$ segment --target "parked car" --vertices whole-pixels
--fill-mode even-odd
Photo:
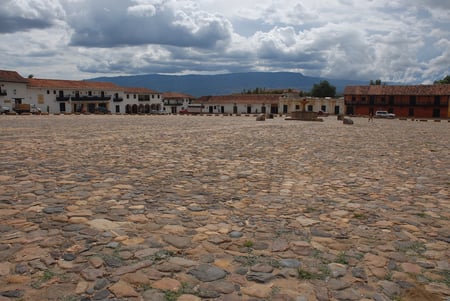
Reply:
[[[158,115],[165,115],[169,114],[167,111],[163,110],[153,110],[149,113],[151,114]]]
[[[330,114],[321,110],[318,111],[318,116],[324,117],[328,117],[329,115]]]
[[[178,112],[180,114],[189,114],[190,113],[187,109],[183,109]]]
[[[6,106],[2,106],[1,108],[0,106],[0,114],[5,114],[10,112],[10,108]]]
[[[377,111],[376,110],[375,117],[380,118],[389,118],[391,119],[396,117],[396,115],[392,113],[390,113],[386,111]]]

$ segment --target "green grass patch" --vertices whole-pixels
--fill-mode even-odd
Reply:
[[[249,253],[248,255],[244,256],[239,256],[235,257],[235,261],[239,263],[244,266],[251,266],[259,262],[260,262],[260,257],[256,255]]]
[[[354,213],[353,218],[358,219],[360,220],[365,219],[367,218],[365,214],[361,213]]]
[[[52,271],[48,270],[45,270],[39,277],[37,280],[32,282],[31,285],[32,288],[37,289],[41,288],[42,285],[46,282],[58,275]]]
[[[185,294],[188,289],[188,287],[187,283],[184,283],[183,281],[182,286],[179,290],[175,291],[164,291],[164,301],[175,301],[183,294]],[[193,292],[188,292],[191,293]]]
[[[252,248],[254,246],[254,242],[250,240],[246,240],[243,244],[244,247],[248,248]]]
[[[410,253],[423,254],[426,250],[425,244],[423,242],[419,242],[417,241],[415,242],[407,243],[403,245],[397,245],[396,248],[399,252],[400,251],[407,253]]]
[[[316,274],[310,272],[304,269],[299,268],[297,271],[298,274],[297,275],[298,278],[304,280],[317,279],[316,276]]]
[[[76,301],[80,300],[79,297],[80,296],[74,295],[66,295],[68,296],[59,297],[55,300],[60,301]]]
[[[321,265],[319,268],[319,272],[311,272],[305,269],[301,268],[297,269],[297,277],[298,279],[307,280],[324,280],[330,275],[330,271],[327,265]]]
[[[444,271],[439,274],[443,277],[442,283],[446,284],[449,288],[450,286],[450,271],[446,270],[448,271]]]
[[[345,252],[340,252],[337,256],[335,260],[336,263],[345,264],[346,266],[349,262],[348,263],[348,258]]]

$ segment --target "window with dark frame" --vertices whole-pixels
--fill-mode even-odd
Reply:
[[[434,105],[439,106],[440,104],[440,96],[438,95],[437,94],[434,98]]]
[[[389,97],[389,104],[392,105],[394,104],[394,96],[392,95],[390,96]]]

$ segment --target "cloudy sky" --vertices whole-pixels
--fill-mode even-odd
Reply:
[[[23,77],[31,74],[39,78],[82,79],[100,76],[129,75],[153,73],[168,74],[208,74],[255,71],[291,71],[310,76],[364,80],[377,79],[407,83],[429,83],[450,73],[450,0],[225,0],[221,1],[211,0],[0,0],[0,69],[17,70]]]

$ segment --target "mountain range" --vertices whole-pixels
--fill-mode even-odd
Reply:
[[[283,72],[249,72],[247,73],[235,73],[211,75],[164,75],[154,74],[108,77],[100,77],[88,79],[88,81],[92,81],[111,82],[124,87],[140,87],[152,89],[161,93],[166,92],[176,92],[189,94],[195,97],[214,95],[226,95],[259,88],[270,89],[295,89],[309,92],[312,88],[314,84],[319,84],[322,80],[327,80],[331,85],[336,87],[337,94],[342,94],[346,85],[369,85],[367,81],[332,79],[305,76],[301,73]]]

